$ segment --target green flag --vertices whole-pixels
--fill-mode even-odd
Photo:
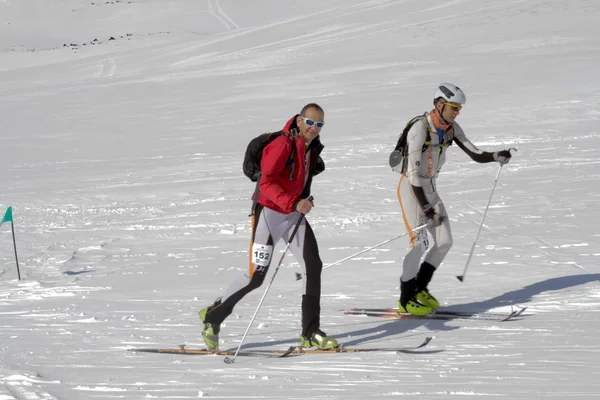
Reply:
[[[0,221],[0,226],[6,222],[13,222],[12,211],[12,207],[8,207],[8,208],[1,222]]]

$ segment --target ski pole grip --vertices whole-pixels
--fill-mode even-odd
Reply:
[[[300,216],[288,241],[288,243],[291,243],[297,232],[305,215],[301,213],[300,212]],[[312,195],[307,198],[307,200],[311,201],[315,198]]]

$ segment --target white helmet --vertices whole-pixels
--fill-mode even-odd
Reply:
[[[466,103],[466,97],[463,91],[458,87],[450,83],[440,83],[437,88],[434,95],[434,102],[440,97],[445,99],[446,101],[463,105]]]

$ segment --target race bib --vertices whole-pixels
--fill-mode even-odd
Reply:
[[[253,244],[252,249],[252,263],[259,266],[266,267],[270,264],[273,251],[273,246],[269,245]]]

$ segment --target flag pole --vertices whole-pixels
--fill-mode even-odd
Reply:
[[[17,252],[15,235],[14,226],[14,221],[11,225],[13,241],[14,249],[16,264],[18,275],[18,280],[21,280],[21,278],[18,260]]]
[[[15,257],[16,264],[18,275],[18,279],[21,280],[20,270],[19,268],[17,250],[16,245],[16,241],[14,227],[14,223],[12,210],[12,206],[9,206],[3,218],[0,222],[0,226],[1,225],[5,222],[10,222],[11,226],[13,242]]]

